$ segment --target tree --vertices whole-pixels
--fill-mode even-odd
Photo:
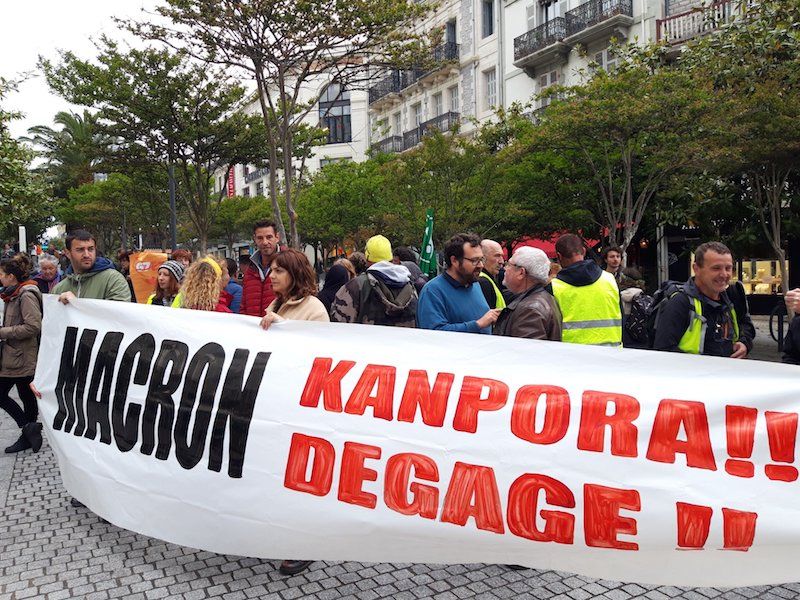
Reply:
[[[364,0],[360,2],[272,0],[169,0],[155,10],[171,24],[159,25],[148,22],[130,24],[131,29],[145,38],[165,41],[205,62],[241,72],[254,80],[264,128],[270,174],[270,196],[281,237],[295,247],[299,246],[292,172],[296,132],[310,119],[327,82],[337,82],[339,93],[357,86],[375,71],[373,67],[412,60],[424,50],[423,35],[412,27],[433,8],[429,3],[406,0]],[[280,195],[289,220],[288,237],[280,208]],[[278,181],[277,168],[280,157],[283,176],[282,186]]]
[[[20,114],[4,110],[0,106],[0,236],[6,239],[15,239],[17,234],[17,225],[27,225],[30,237],[39,236],[46,226],[51,211],[49,194],[42,178],[31,171],[31,162],[34,156],[32,150],[11,136],[8,125],[11,120],[19,118]],[[0,101],[2,101],[9,90],[14,89],[15,84],[0,77]]]
[[[546,112],[541,125],[535,131],[529,146],[531,152],[561,152],[569,162],[587,171],[596,189],[581,199],[612,244],[627,249],[659,189],[671,175],[681,170],[699,167],[701,155],[706,156],[710,148],[715,148],[713,137],[716,133],[711,122],[713,99],[710,89],[685,73],[667,69],[654,72],[640,65],[631,65],[614,73],[599,71],[584,85],[559,89],[555,92],[564,96],[563,100],[556,99]]]
[[[250,235],[252,223],[260,219],[251,219],[253,210],[268,209],[263,197],[254,197],[234,196],[223,200],[216,208],[214,218],[214,226],[211,231],[211,236],[224,239],[229,252],[232,250],[234,243],[242,237]],[[265,218],[271,215],[265,215],[260,218]]]
[[[219,70],[190,61],[185,54],[153,49],[120,51],[116,43],[103,37],[97,64],[79,59],[70,52],[61,53],[61,63],[57,65],[42,60],[42,66],[51,87],[70,102],[97,107],[102,131],[114,136],[117,143],[108,158],[109,164],[116,167],[130,166],[175,165],[179,183],[179,195],[199,239],[199,246],[204,252],[213,220],[213,208],[222,198],[223,192],[211,193],[214,174],[222,169],[227,175],[230,165],[260,161],[263,132],[260,120],[241,113],[246,90],[235,85]]]
[[[61,111],[55,115],[54,124],[61,125],[60,129],[42,125],[30,128],[28,141],[39,148],[38,154],[45,159],[46,163],[42,171],[53,188],[54,197],[66,199],[68,190],[93,181],[95,171],[98,164],[107,153],[113,141],[110,137],[99,132],[98,117],[85,109],[82,115],[70,112]]]
[[[796,198],[796,178],[800,169],[800,8],[798,0],[785,1],[767,0],[751,5],[742,4],[743,15],[697,43],[684,54],[678,67],[700,81],[710,80],[714,90],[720,127],[729,134],[726,140],[730,155],[709,157],[708,164],[721,176],[739,179],[744,193],[779,264],[783,286],[788,285],[788,271],[784,246],[787,227],[796,226],[797,207],[792,205]]]

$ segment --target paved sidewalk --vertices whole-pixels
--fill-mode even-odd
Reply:
[[[0,549],[0,600],[39,598],[50,600],[127,598],[145,600],[164,598],[190,600],[214,599],[239,600],[258,598],[285,600],[307,597],[328,600],[340,598],[414,600],[421,597],[454,600],[469,598],[526,598],[564,600],[645,598],[650,600],[723,598],[730,599],[783,599],[800,597],[800,584],[720,590],[646,586],[593,579],[551,571],[514,571],[499,565],[452,565],[337,563],[315,562],[310,570],[293,578],[282,577],[277,571],[278,562],[213,554],[152,539],[103,522],[87,509],[71,509],[51,448],[46,443],[38,454],[26,452],[16,456],[0,455]],[[0,449],[10,444],[18,434],[6,417],[0,419]]]
[[[46,442],[39,454],[0,455],[0,600],[39,598],[48,600],[125,598],[145,600],[164,598],[190,600],[214,599],[235,600],[258,598],[284,600],[299,598],[375,600],[379,598],[456,600],[470,598],[525,598],[564,600],[645,598],[649,600],[722,598],[734,600],[755,598],[776,599],[800,598],[800,584],[725,590],[646,586],[587,578],[559,572],[531,570],[515,571],[499,565],[452,565],[337,563],[315,562],[309,571],[289,579],[277,573],[278,562],[216,554],[183,547],[140,535],[103,522],[88,510],[71,508],[51,449]],[[0,450],[14,441],[19,433],[4,414],[0,418]],[[776,344],[761,334],[757,357],[768,360],[778,360]]]

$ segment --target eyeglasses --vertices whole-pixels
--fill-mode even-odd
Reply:
[[[468,258],[465,257],[461,260],[469,262],[474,266],[476,266],[480,264],[485,264],[486,262],[486,258],[484,257]]]

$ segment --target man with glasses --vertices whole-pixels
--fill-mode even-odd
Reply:
[[[462,233],[454,236],[447,242],[444,249],[448,267],[442,275],[431,280],[423,289],[420,295],[417,313],[417,324],[419,328],[464,332],[491,334],[491,327],[496,321],[501,311],[495,308],[490,309],[480,287],[477,283],[485,262],[480,238],[474,234]]]
[[[550,262],[546,254],[540,249],[524,246],[517,249],[506,264],[504,283],[508,290],[513,293],[514,297],[503,312],[494,327],[494,334],[515,337],[556,341],[561,341],[561,314],[554,299],[545,288],[549,278]]]

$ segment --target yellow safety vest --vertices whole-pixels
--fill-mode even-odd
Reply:
[[[707,330],[707,320],[702,314],[702,302],[696,298],[689,298],[693,303],[694,310],[691,311],[691,322],[689,327],[682,337],[678,346],[681,352],[692,354],[703,354],[706,334]],[[732,318],[734,332],[733,343],[735,344],[739,339],[739,331],[738,318],[734,307],[731,305],[730,309]]]
[[[496,295],[496,305],[491,308],[499,309],[503,309],[506,307],[506,303],[503,297],[501,292],[491,276],[488,273],[481,271],[480,276],[487,279],[491,283]]]
[[[172,302],[170,306],[173,308],[181,308],[182,297],[180,293],[178,293]],[[146,304],[152,305],[155,297],[155,292],[148,297]]]
[[[622,318],[619,291],[613,275],[604,271],[599,279],[590,285],[582,286],[573,286],[557,278],[552,279],[553,293],[562,314],[562,341],[569,343],[610,346],[622,346]]]

